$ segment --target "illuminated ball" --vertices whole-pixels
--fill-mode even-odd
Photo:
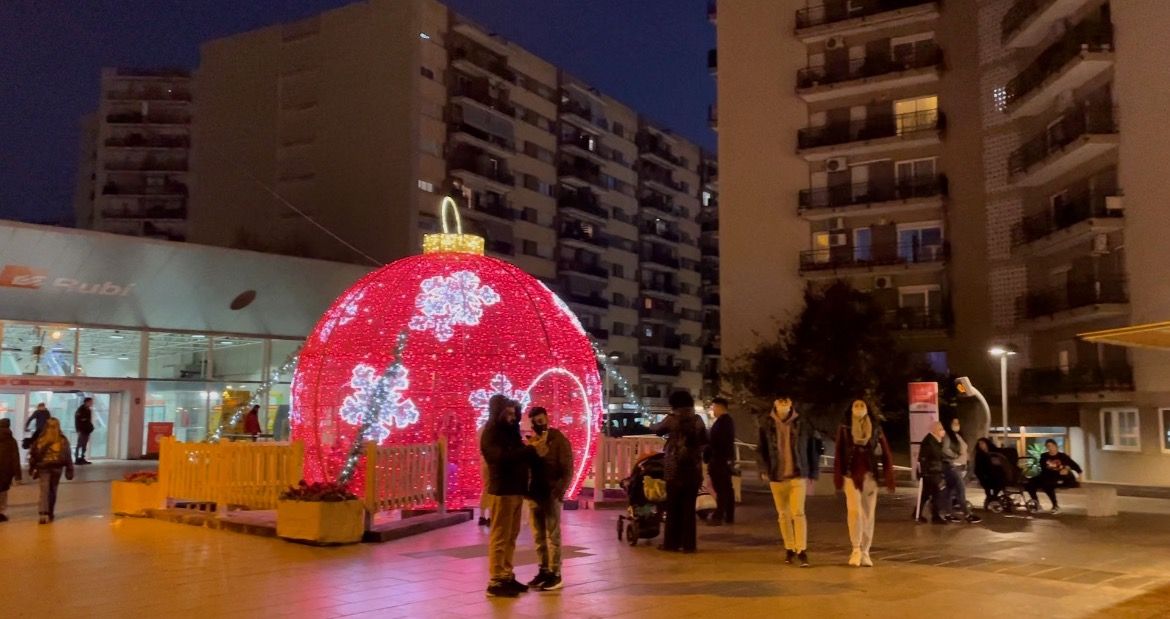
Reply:
[[[576,495],[598,443],[604,410],[602,383],[594,350],[579,321],[564,303],[540,281],[508,263],[473,253],[435,252],[399,260],[364,277],[340,296],[323,316],[302,349],[293,382],[292,438],[305,444],[305,478],[310,481],[336,481],[356,441],[372,441],[382,445],[433,443],[441,436],[448,437],[448,505],[458,507],[477,503],[482,488],[478,434],[487,417],[488,399],[497,392],[523,403],[525,425],[529,407],[544,406],[549,412],[551,426],[564,432],[573,446],[574,470],[568,497]],[[394,367],[396,342],[400,334],[407,334],[400,367]],[[350,489],[360,492],[364,483],[364,461],[359,464]],[[359,437],[367,418],[367,434]]]

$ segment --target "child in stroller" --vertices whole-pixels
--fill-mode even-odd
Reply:
[[[985,492],[984,508],[995,513],[1007,513],[1023,510],[1030,514],[1039,510],[1038,502],[1027,497],[1026,486],[1028,479],[1026,472],[1029,468],[1030,459],[1026,457],[1019,457],[1017,450],[1010,447],[996,448],[988,438],[981,438],[976,442],[975,472]]]
[[[658,536],[665,518],[666,485],[665,478],[665,457],[662,452],[644,454],[639,457],[630,475],[621,481],[621,486],[626,492],[628,500],[627,513],[618,516],[617,533],[619,541],[623,539],[631,546],[636,546],[640,539],[650,540]],[[715,509],[715,502],[708,489],[702,488],[696,500],[696,511],[701,519]]]

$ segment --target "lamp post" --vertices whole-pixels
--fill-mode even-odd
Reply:
[[[999,358],[1000,368],[1001,408],[1003,440],[1006,447],[1008,437],[1009,428],[1008,421],[1008,376],[1007,372],[1008,364],[1008,358],[1018,353],[1016,347],[1010,344],[992,346],[988,351],[991,356]]]

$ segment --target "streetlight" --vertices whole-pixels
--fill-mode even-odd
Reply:
[[[1010,344],[1005,344],[1001,345],[995,345],[987,351],[993,357],[998,357],[1000,362],[1001,402],[1002,426],[1004,446],[1007,445],[1009,428],[1008,423],[1008,376],[1007,372],[1008,362],[1008,358],[1019,353],[1017,348]]]

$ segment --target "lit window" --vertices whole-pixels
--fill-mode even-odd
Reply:
[[[1103,449],[1113,451],[1140,451],[1140,426],[1138,409],[1101,409],[1101,443]]]
[[[418,188],[424,191],[431,193],[435,193],[435,187],[433,183],[420,179],[417,182]]]

